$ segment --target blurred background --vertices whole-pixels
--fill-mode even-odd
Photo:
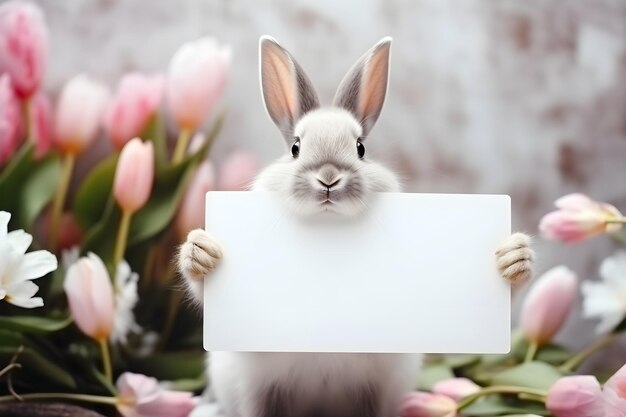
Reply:
[[[626,3],[622,0],[519,1],[511,0],[397,0],[235,1],[180,0],[176,1],[102,0],[40,1],[50,29],[51,55],[44,88],[55,95],[74,74],[84,71],[114,87],[119,77],[130,71],[164,72],[173,53],[182,43],[208,34],[233,47],[233,65],[226,100],[229,115],[211,157],[218,162],[235,149],[250,149],[266,164],[283,152],[283,141],[263,109],[258,80],[258,37],[270,33],[290,51],[309,74],[323,102],[329,103],[341,78],[358,57],[383,36],[393,36],[391,77],[385,109],[368,141],[372,154],[391,165],[403,176],[407,192],[504,193],[512,196],[514,229],[537,235],[537,224],[558,197],[577,190],[626,210]],[[584,279],[597,279],[600,261],[614,251],[609,239],[596,239],[569,246],[537,237],[538,274],[557,264],[566,264]],[[588,344],[594,323],[570,320],[570,324],[558,339],[576,348]],[[605,361],[623,364],[625,343],[611,347]]]

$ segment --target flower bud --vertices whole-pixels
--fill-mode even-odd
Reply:
[[[116,200],[123,211],[133,213],[143,207],[147,202],[151,192],[154,178],[154,151],[152,142],[143,142],[138,138],[134,138],[125,145],[121,152],[116,170],[114,182],[114,195]]]
[[[569,315],[577,296],[577,279],[574,273],[564,266],[558,266],[544,273],[530,289],[523,303],[520,318],[520,325],[526,338],[540,345],[548,343],[559,330]]]

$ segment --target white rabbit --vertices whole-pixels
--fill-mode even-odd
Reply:
[[[260,39],[261,87],[267,111],[284,136],[288,153],[260,173],[251,189],[278,192],[295,213],[307,216],[324,211],[331,211],[350,216],[366,209],[374,192],[400,191],[399,181],[391,171],[371,159],[365,150],[366,138],[381,112],[387,89],[391,38],[384,38],[366,53],[351,69],[341,83],[331,107],[320,107],[318,98],[307,76],[293,57],[272,38],[265,36]],[[212,352],[209,361],[211,395],[217,403],[206,407],[228,417],[394,417],[397,413],[402,394],[411,389],[416,382],[421,360],[421,355],[387,354],[303,353],[254,353]],[[219,244],[205,231],[198,229],[190,232],[179,254],[178,266],[190,291],[198,302],[202,302],[203,280],[217,264],[222,255]],[[527,236],[518,233],[511,236],[496,252],[496,263],[504,278],[510,281],[523,281],[531,275],[533,255]]]

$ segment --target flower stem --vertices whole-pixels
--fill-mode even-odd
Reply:
[[[587,358],[597,351],[607,346],[617,339],[618,335],[617,333],[609,333],[598,339],[592,343],[587,347],[577,354],[562,364],[559,368],[562,371],[567,372],[576,370]]]
[[[524,394],[536,401],[540,402],[544,402],[547,396],[547,391],[525,387],[509,386],[491,386],[482,389],[474,394],[468,396],[460,400],[457,406],[457,411],[459,412],[466,408],[480,398],[487,395],[496,394]]]
[[[527,350],[524,362],[529,362],[533,360],[538,350],[539,344],[535,341],[530,341],[529,344],[528,350]]]
[[[30,394],[24,394],[19,396],[23,400],[72,400],[81,401],[99,404],[117,405],[119,401],[116,397],[99,396],[82,394],[56,393],[34,393]],[[0,403],[5,402],[9,402],[18,400],[12,395],[8,395],[6,396],[0,396]]]
[[[181,162],[184,157],[192,134],[191,130],[186,129],[182,129],[179,134],[172,160],[172,164],[177,164]]]
[[[168,307],[167,315],[165,321],[157,346],[157,350],[163,349],[168,341],[174,326],[178,312],[179,307],[182,300],[183,294],[181,290],[174,292],[171,297]],[[167,273],[167,278],[171,281],[173,274],[172,268],[168,268]]]
[[[105,376],[109,382],[113,383],[113,379],[111,359],[109,347],[106,338],[99,340],[99,342],[103,365],[103,370]]]
[[[605,222],[610,224],[612,223],[625,224],[626,224],[626,217],[616,217],[608,220]]]
[[[118,232],[114,249],[113,264],[115,269],[119,263],[123,258],[126,248],[129,233],[130,223],[132,216],[132,212],[124,210],[120,221]]]
[[[75,154],[66,154],[63,158],[61,174],[53,202],[49,230],[49,245],[52,251],[56,251],[60,222],[68,191],[75,160]]]
[[[27,143],[36,144],[36,139],[34,135],[33,128],[33,112],[31,106],[32,102],[32,98],[27,98],[22,101],[23,115],[25,135]]]

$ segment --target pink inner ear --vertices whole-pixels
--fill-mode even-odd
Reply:
[[[375,51],[369,61],[365,66],[365,71],[362,77],[362,86],[359,97],[359,112],[366,118],[378,116],[382,108],[386,94],[388,73],[389,51],[389,46],[384,46]]]
[[[297,98],[294,72],[294,65],[289,57],[278,45],[272,44],[264,45],[262,57],[262,71],[263,91],[266,105],[269,112],[273,119],[279,123],[293,118],[297,111],[298,102]]]

